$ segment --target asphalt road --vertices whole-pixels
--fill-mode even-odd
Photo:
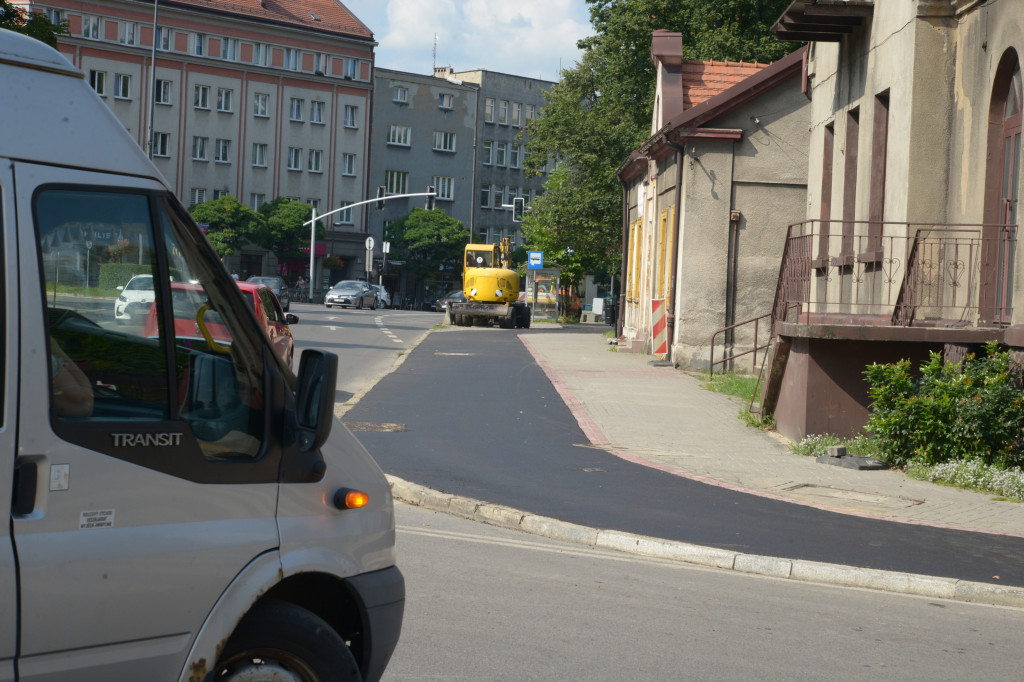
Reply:
[[[383,378],[345,416],[345,422],[376,422],[402,424],[402,430],[356,433],[386,472],[421,485],[587,526],[617,530],[748,553],[946,577],[1024,587],[1024,540],[1020,539],[853,517],[714,487],[627,462],[591,446],[549,381],[511,330],[473,329],[430,334],[397,370]],[[524,333],[559,333],[541,328]]]

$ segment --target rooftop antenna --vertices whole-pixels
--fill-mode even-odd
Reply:
[[[437,48],[438,36],[436,31],[434,35],[433,54],[433,61],[432,68],[436,73],[436,60]]]

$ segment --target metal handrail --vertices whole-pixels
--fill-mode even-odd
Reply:
[[[715,366],[721,364],[724,372],[726,363],[749,354],[753,354],[752,371],[757,369],[757,351],[770,347],[770,341],[762,345],[759,342],[760,321],[772,317],[772,313],[767,313],[756,317],[733,324],[715,331],[711,337],[709,365],[709,376],[713,376]],[[719,361],[714,360],[715,339],[720,334],[753,323],[754,327],[754,348],[741,352],[725,356]]]

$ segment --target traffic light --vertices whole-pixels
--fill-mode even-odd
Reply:
[[[428,195],[426,198],[425,209],[430,211],[434,210],[435,206],[436,191],[435,186],[428,186],[427,189]]]
[[[513,222],[522,222],[525,209],[525,197],[514,197],[513,200],[513,217],[512,215]]]
[[[383,200],[386,194],[386,186],[382,185],[377,187],[377,191],[376,196],[377,199],[376,206],[377,209],[383,209],[385,204],[384,200]]]

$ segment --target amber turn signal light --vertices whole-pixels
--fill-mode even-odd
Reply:
[[[362,491],[344,488],[338,490],[334,496],[334,504],[339,509],[355,509],[363,507],[368,504],[369,498],[368,494]]]

